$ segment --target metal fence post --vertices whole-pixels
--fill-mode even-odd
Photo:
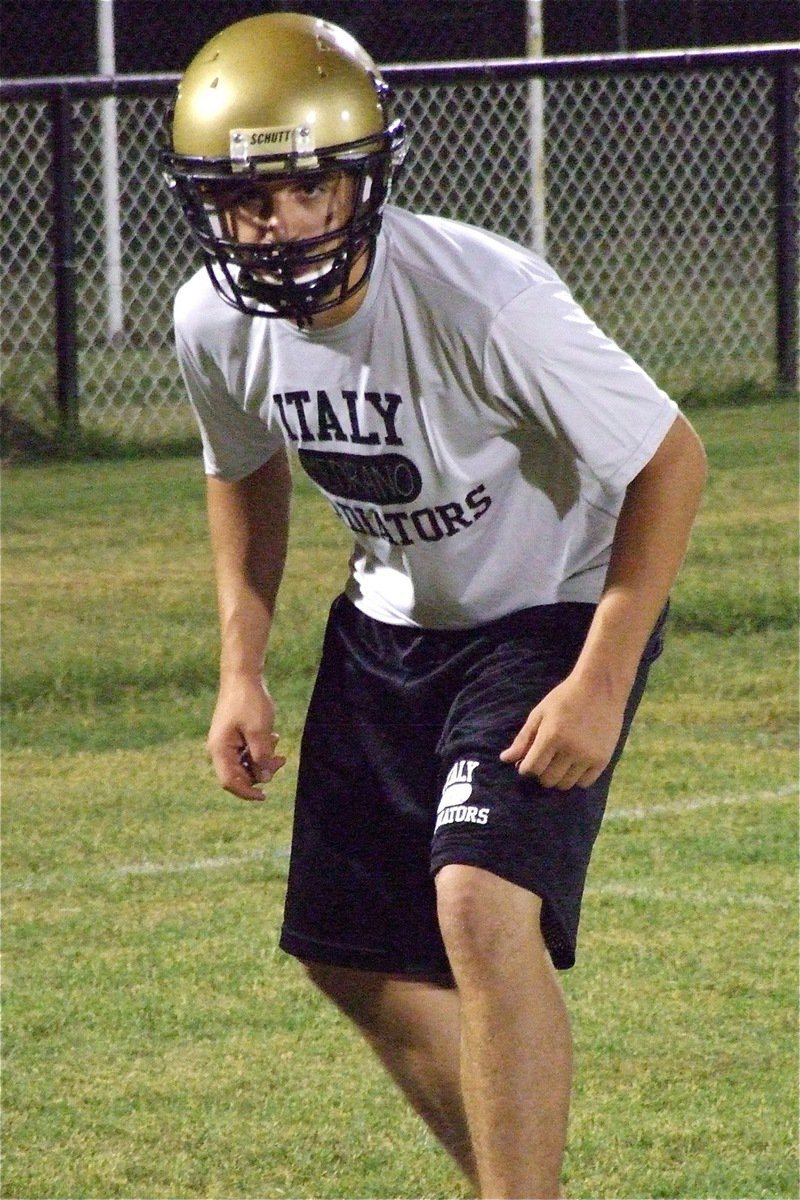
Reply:
[[[63,86],[49,101],[52,136],[52,242],[54,271],[57,397],[59,425],[62,434],[69,435],[77,430],[79,422],[79,389],[77,339],[76,285],[74,223],[74,181],[70,94]]]
[[[796,175],[797,148],[795,86],[795,70],[791,62],[784,61],[777,64],[774,77],[775,221],[776,267],[776,342],[777,380],[779,389],[788,394],[796,394],[798,390],[798,221],[798,187]]]

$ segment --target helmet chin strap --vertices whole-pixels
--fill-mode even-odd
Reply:
[[[361,290],[368,282],[375,256],[379,221],[372,235],[358,248],[349,242],[350,253],[344,252],[339,263],[334,258],[327,269],[311,269],[304,278],[270,282],[251,271],[236,267],[224,258],[205,253],[206,269],[216,292],[226,304],[247,315],[292,320],[301,328],[312,327],[314,316],[334,309]],[[364,268],[355,284],[350,282],[353,270],[365,257]],[[331,273],[335,277],[328,282]]]

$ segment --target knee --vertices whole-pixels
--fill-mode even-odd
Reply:
[[[465,865],[453,864],[443,868],[437,876],[437,910],[441,933],[456,977],[474,973],[486,980],[495,972],[504,972],[520,954],[530,961],[531,956],[546,955],[540,927],[541,901],[538,896],[487,871]]]
[[[359,993],[355,978],[356,973],[348,969],[321,963],[303,960],[301,964],[307,977],[313,985],[329,999],[342,1004],[354,1002]]]
[[[485,942],[487,950],[492,943],[492,915],[484,898],[488,881],[484,878],[485,872],[466,866],[455,865],[444,867],[438,874],[436,880],[437,912],[441,932],[448,950],[460,946],[473,946],[477,951]]]
[[[309,980],[327,999],[331,1001],[347,1016],[361,1027],[368,1027],[376,1020],[380,1002],[378,979],[365,972],[303,960],[302,965]]]

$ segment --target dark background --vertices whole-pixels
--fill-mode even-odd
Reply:
[[[281,9],[306,12],[338,22],[354,34],[380,63],[513,57],[526,55],[526,0],[312,0],[145,0],[114,0],[117,73],[178,72],[213,33],[242,17]],[[738,45],[800,40],[800,0],[544,0],[544,52],[550,55],[720,45]],[[49,75],[90,74],[96,72],[95,0],[0,0],[0,73],[7,78]]]

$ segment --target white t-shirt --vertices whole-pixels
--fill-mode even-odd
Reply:
[[[241,479],[267,461],[280,446],[289,445],[355,538],[347,593],[359,608],[381,621],[432,628],[469,628],[529,606],[565,601],[597,601],[602,590],[616,519],[626,487],[652,456],[678,413],[675,405],[634,362],[592,323],[551,268],[530,252],[494,235],[447,219],[419,216],[388,207],[366,296],[353,318],[329,330],[297,329],[289,320],[246,317],[217,297],[204,269],[181,288],[175,301],[176,351],[199,425],[206,472],[227,480]]]

